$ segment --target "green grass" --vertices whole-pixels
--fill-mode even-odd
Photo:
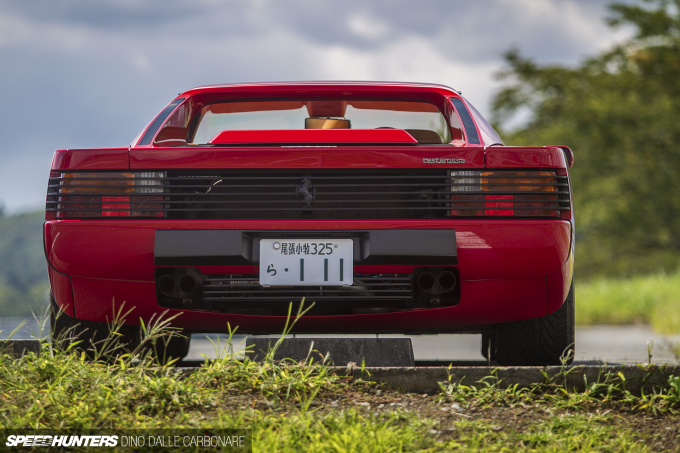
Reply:
[[[584,283],[576,283],[576,325],[611,324],[650,324],[656,331],[666,334],[673,334],[680,333],[680,271],[669,275],[662,273],[656,275],[636,277],[625,279],[598,278]]]
[[[250,429],[254,451],[313,452],[494,451],[647,451],[680,448],[676,427],[680,424],[680,377],[672,377],[667,384],[648,394],[633,394],[625,390],[617,375],[606,376],[580,393],[567,392],[559,383],[562,375],[530,388],[503,388],[491,379],[467,387],[451,379],[441,384],[441,392],[430,396],[397,393],[369,380],[353,379],[333,374],[324,361],[311,358],[307,362],[273,361],[273,349],[263,362],[239,361],[230,343],[215,345],[218,358],[187,374],[169,365],[159,365],[147,348],[137,348],[131,352],[122,351],[111,341],[102,344],[93,362],[74,343],[64,349],[43,342],[41,354],[30,354],[18,359],[0,353],[0,428],[63,428],[86,429],[199,428]],[[162,321],[145,327],[148,340],[172,333]]]
[[[532,389],[503,389],[493,385],[465,386],[448,383],[439,396],[404,395],[386,390],[382,397],[420,402],[420,406],[379,409],[377,402],[364,407],[353,405],[353,400],[375,398],[376,383],[351,381],[329,373],[325,364],[240,362],[228,354],[187,375],[167,366],[154,366],[149,363],[125,366],[125,359],[112,363],[92,363],[75,351],[51,351],[46,344],[41,355],[30,354],[20,359],[0,355],[0,428],[100,428],[123,429],[158,428],[246,428],[252,431],[254,451],[305,451],[356,452],[397,451],[515,451],[648,451],[649,435],[624,428],[620,420],[631,414],[679,422],[680,396],[671,386],[652,395],[634,395],[619,389],[614,381],[592,386],[584,393],[569,393],[555,386],[538,386]],[[457,403],[463,416],[442,415],[441,408]],[[338,409],[331,404],[349,394],[351,399]]]

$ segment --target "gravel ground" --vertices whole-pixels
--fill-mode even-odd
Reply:
[[[468,408],[441,396],[424,394],[404,394],[382,389],[372,389],[367,393],[351,392],[342,395],[318,396],[310,405],[310,410],[315,410],[319,415],[354,408],[366,413],[378,414],[399,411],[417,412],[420,418],[434,420],[436,428],[430,430],[430,434],[442,440],[456,439],[480,427],[473,424],[459,422],[479,422],[496,432],[504,432],[510,436],[527,432],[549,418],[583,417],[595,426],[612,427],[614,432],[626,431],[653,451],[680,451],[680,415],[654,415],[650,413],[632,413],[600,403],[593,403],[592,407],[584,409],[559,409],[539,397],[534,404],[513,407],[480,405],[471,402]],[[241,395],[226,398],[225,404],[243,411],[272,411],[283,414],[299,409],[293,405],[268,401],[261,397]]]

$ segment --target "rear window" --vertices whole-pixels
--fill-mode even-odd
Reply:
[[[206,144],[223,130],[284,130],[307,129],[365,129],[388,128],[403,129],[410,133],[419,143],[432,144],[450,143],[463,137],[459,124],[450,124],[436,105],[427,102],[394,100],[346,99],[307,99],[216,102],[194,109],[189,101],[174,112],[156,138],[155,144],[163,146],[174,146],[186,144]]]

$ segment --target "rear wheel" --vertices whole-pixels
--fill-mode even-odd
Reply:
[[[174,335],[170,336],[163,336],[155,340],[153,343],[146,346],[152,353],[160,363],[165,364],[172,360],[182,360],[188,353],[190,345],[190,333],[182,330],[183,331],[174,331]]]
[[[117,335],[112,335],[109,324],[105,323],[76,319],[63,312],[51,295],[50,300],[50,318],[51,336],[53,344],[57,345],[66,350],[72,343],[79,342],[74,347],[85,352],[90,359],[103,358],[109,359],[129,351],[134,348],[138,340],[138,329],[133,326],[121,325],[117,331]]]
[[[140,326],[121,325],[117,331],[117,335],[112,335],[110,325],[106,323],[82,320],[77,319],[69,316],[60,309],[53,297],[51,297],[50,324],[53,344],[65,349],[75,342],[79,342],[75,348],[85,352],[88,357],[92,360],[99,358],[110,360],[121,354],[133,351],[140,343],[141,336]],[[188,354],[190,343],[190,333],[180,330],[175,332],[172,336],[162,336],[145,346],[160,363],[166,363],[173,359],[181,360]],[[107,343],[106,338],[111,338]]]
[[[502,324],[498,325],[495,346],[495,357],[499,364],[506,366],[543,366],[569,364],[573,361],[574,354],[575,328],[574,316],[575,312],[574,285],[572,280],[570,290],[564,303],[556,312],[543,317]]]

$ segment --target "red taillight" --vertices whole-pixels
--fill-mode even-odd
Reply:
[[[47,219],[107,217],[164,217],[163,193],[164,172],[121,172],[59,173],[53,172],[50,176],[47,205]]]
[[[451,216],[503,216],[526,217],[545,217],[570,218],[568,185],[566,176],[554,171],[505,171],[451,170]]]
[[[57,193],[57,189],[52,186],[52,181],[56,178],[60,177],[61,173],[56,171],[50,171],[50,177],[48,186],[48,190],[46,206],[45,221],[56,220],[57,216],[57,212],[54,208],[54,203],[56,200],[55,193]]]
[[[558,198],[556,195],[547,195],[533,194],[529,195],[515,195],[515,208],[530,208],[528,209],[518,209],[515,211],[515,215],[536,217],[539,216],[548,216],[555,217],[559,216],[559,212],[545,209],[530,209],[533,208],[555,208],[559,207]]]
[[[561,210],[560,213],[560,218],[566,220],[571,220],[571,209],[567,210]],[[558,176],[566,179],[568,175],[567,169],[561,168],[557,170],[557,174]],[[572,154],[572,162],[573,164],[573,152]],[[572,163],[571,165],[570,163],[569,168],[571,168]],[[571,150],[568,151],[571,152]]]
[[[58,198],[59,202],[57,214],[57,218],[99,217],[101,217],[101,197],[97,196],[64,196]]]
[[[101,197],[102,201],[102,216],[130,216],[130,197],[116,197],[105,196]],[[113,202],[115,203],[104,203],[105,201]]]
[[[145,217],[163,217],[163,211],[152,211],[162,209],[162,205],[163,197],[159,196],[143,196],[127,197],[109,197],[103,196],[101,208],[103,216],[122,216]],[[104,203],[106,200],[114,203]],[[162,203],[148,203],[153,201]]]
[[[505,210],[507,209],[485,209],[484,214],[486,215],[490,215],[513,216],[513,209]],[[513,202],[493,202],[485,201],[485,208],[496,207],[513,207]],[[496,196],[487,195],[484,200],[512,200],[515,198],[511,195],[494,195]]]

